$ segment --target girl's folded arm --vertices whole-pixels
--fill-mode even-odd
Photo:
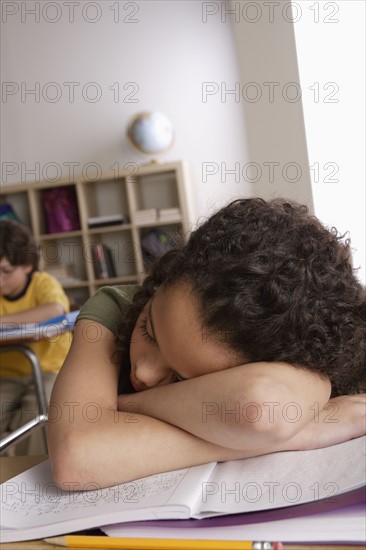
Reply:
[[[329,400],[331,388],[328,380],[306,369],[284,363],[271,363],[259,362],[239,366],[172,384],[157,387],[135,394],[118,396],[118,410],[127,410],[132,407],[138,412],[172,424],[210,442],[230,448],[239,450],[260,449],[263,453],[290,440],[315,418]]]
[[[235,451],[204,440],[166,422],[144,415],[117,411],[118,368],[112,359],[114,347],[114,335],[97,322],[92,328],[91,321],[81,321],[76,324],[72,347],[56,381],[50,402],[48,429],[49,437],[49,450],[55,481],[65,490],[80,490],[97,486],[108,486],[164,471],[210,462],[241,458],[260,454],[260,450]]]

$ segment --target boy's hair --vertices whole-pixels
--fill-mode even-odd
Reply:
[[[0,220],[0,259],[6,258],[11,265],[15,266],[28,265],[32,265],[33,270],[37,270],[39,262],[39,247],[28,228],[14,221],[6,220]]]
[[[248,362],[281,361],[307,368],[326,376],[332,381],[332,396],[356,392],[366,366],[366,299],[364,289],[353,273],[349,240],[344,241],[334,228],[328,230],[313,216],[308,213],[307,207],[284,199],[265,200],[254,198],[236,200],[217,212],[192,233],[187,243],[168,252],[154,264],[140,291],[136,295],[129,315],[121,328],[118,344],[126,359],[132,330],[143,307],[160,285],[171,285],[179,281],[188,281],[199,306],[203,331],[216,337],[217,341],[241,354]]]

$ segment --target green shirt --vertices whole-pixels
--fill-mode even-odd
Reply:
[[[84,319],[92,320],[101,324],[108,329],[116,336],[119,325],[127,310],[128,306],[132,304],[133,297],[139,288],[139,285],[120,285],[118,286],[107,286],[100,289],[86,302],[82,308],[77,320]]]
[[[116,336],[122,319],[126,313],[128,306],[132,303],[133,297],[139,288],[139,285],[121,285],[117,286],[101,287],[83,306],[77,320],[84,319],[98,322],[111,331]],[[134,393],[135,391],[130,382],[130,369],[129,358],[126,358],[126,362],[123,363],[119,376],[118,389],[118,394]]]

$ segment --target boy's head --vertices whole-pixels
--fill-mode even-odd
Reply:
[[[7,296],[14,296],[21,292],[26,284],[28,276],[33,271],[38,269],[39,257],[39,247],[28,229],[17,222],[6,220],[0,220],[0,275],[1,279],[0,294]]]

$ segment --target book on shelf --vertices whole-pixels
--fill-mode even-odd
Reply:
[[[53,481],[51,467],[48,460],[1,484],[2,512],[1,516],[2,542],[10,542],[43,538],[93,528],[146,520],[185,520],[192,519],[206,521],[209,517],[218,521],[218,516],[259,513],[265,511],[272,514],[271,519],[283,518],[284,510],[308,504],[319,505],[320,501],[331,503],[340,508],[348,497],[348,503],[359,504],[364,495],[365,481],[366,435],[334,446],[315,450],[279,452],[251,458],[220,463],[211,463],[154,475],[107,488],[73,486],[74,492],[60,490]],[[245,538],[245,530],[242,526],[240,538]],[[259,526],[257,539],[262,539]],[[326,521],[322,528],[327,529]]]
[[[126,222],[125,217],[121,214],[115,214],[113,215],[109,215],[92,217],[88,218],[88,227],[91,228],[106,227],[104,226],[116,225],[121,224]]]
[[[137,210],[134,215],[135,217],[135,223],[139,225],[139,224],[156,223],[158,220],[158,210],[155,208],[148,208],[150,209]]]
[[[181,220],[181,213],[180,208],[176,207],[171,207],[173,208],[169,208],[159,209],[158,215],[159,221],[164,222],[172,221],[172,222]]]
[[[103,243],[97,243],[92,245],[92,251],[94,270],[96,279],[104,279],[116,277],[116,270],[113,258],[111,249]]]

